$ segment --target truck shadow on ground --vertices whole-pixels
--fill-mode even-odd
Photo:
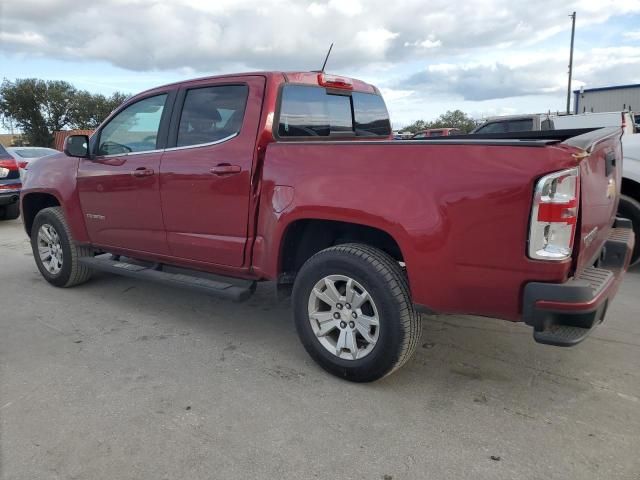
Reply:
[[[422,340],[414,358],[393,375],[372,384],[351,386],[355,389],[395,390],[408,388],[415,389],[417,384],[433,393],[438,392],[439,402],[447,402],[464,390],[474,403],[485,403],[499,391],[506,389],[524,394],[540,383],[563,386],[569,395],[586,391],[599,381],[597,373],[587,378],[583,376],[585,368],[593,370],[593,364],[584,361],[611,348],[610,342],[622,344],[623,348],[637,348],[640,338],[624,334],[622,339],[594,336],[578,347],[563,349],[535,344],[529,327],[523,324],[470,316],[424,316]],[[148,321],[145,335],[139,335],[135,316],[129,318],[126,325],[105,325],[105,334],[120,329],[132,342],[161,341],[177,335],[195,335],[210,340],[218,361],[223,362],[239,358],[258,364],[265,374],[284,381],[333,383],[350,384],[327,374],[310,359],[299,342],[292,319],[290,302],[276,302],[273,284],[260,284],[254,296],[245,303],[235,303],[188,291],[174,289],[99,273],[91,282],[79,288],[83,296],[92,295],[117,306],[117,310],[135,312],[155,319],[150,330]],[[640,268],[634,268],[630,276],[640,276]],[[221,347],[220,337],[226,340]]]

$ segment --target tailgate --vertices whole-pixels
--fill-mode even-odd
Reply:
[[[579,150],[573,155],[579,159],[580,175],[580,191],[579,228],[575,242],[577,249],[576,269],[578,273],[591,266],[598,256],[606,240],[615,218],[620,192],[622,165],[622,151],[621,138],[622,132],[620,128],[603,128],[567,140],[563,143]]]

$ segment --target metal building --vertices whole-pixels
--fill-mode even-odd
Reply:
[[[634,84],[630,85],[625,85],[575,90],[574,93],[574,113],[578,114],[588,112],[596,113],[629,110],[636,112],[640,112],[640,84]]]

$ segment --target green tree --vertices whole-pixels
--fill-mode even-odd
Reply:
[[[418,120],[403,128],[402,131],[408,131],[412,133],[416,133],[420,131],[424,130],[428,128],[428,123],[423,120]]]
[[[104,119],[128,97],[124,93],[116,92],[109,97],[99,94],[93,94],[87,91],[78,91],[75,95],[71,114],[72,116],[72,122],[75,128],[84,129],[96,129]]]
[[[472,118],[460,110],[456,110],[452,111],[448,111],[440,116],[433,122],[429,128],[447,128],[447,127],[460,129],[463,133],[468,133],[475,128],[476,124]]]
[[[49,81],[33,79],[18,79],[13,82],[5,79],[0,86],[0,115],[5,125],[12,124],[20,130],[28,144],[38,146],[50,146],[53,140],[53,135],[55,131],[71,128],[94,129],[118,106],[125,100],[126,94],[117,92],[108,97],[84,91],[79,91],[68,82],[60,81]]]
[[[448,111],[445,113],[440,115],[436,120],[429,122],[422,120],[416,121],[403,129],[403,131],[409,131],[413,133],[432,128],[458,128],[464,133],[468,133],[475,128],[476,122],[468,115],[460,110],[456,110],[452,111]]]
[[[21,131],[31,145],[48,146],[53,142],[53,132],[72,125],[72,118],[71,113],[73,101],[76,90],[70,83],[62,81],[47,81],[32,78],[28,79],[17,79],[14,83],[5,79],[0,86],[0,113],[5,121],[10,118]]]

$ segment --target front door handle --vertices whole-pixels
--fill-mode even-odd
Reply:
[[[140,167],[130,173],[132,176],[137,177],[145,177],[154,175],[154,170],[149,168],[144,167]]]
[[[210,172],[216,175],[220,176],[225,175],[236,174],[241,172],[241,167],[237,165],[233,165],[226,163],[222,163],[210,169]]]

